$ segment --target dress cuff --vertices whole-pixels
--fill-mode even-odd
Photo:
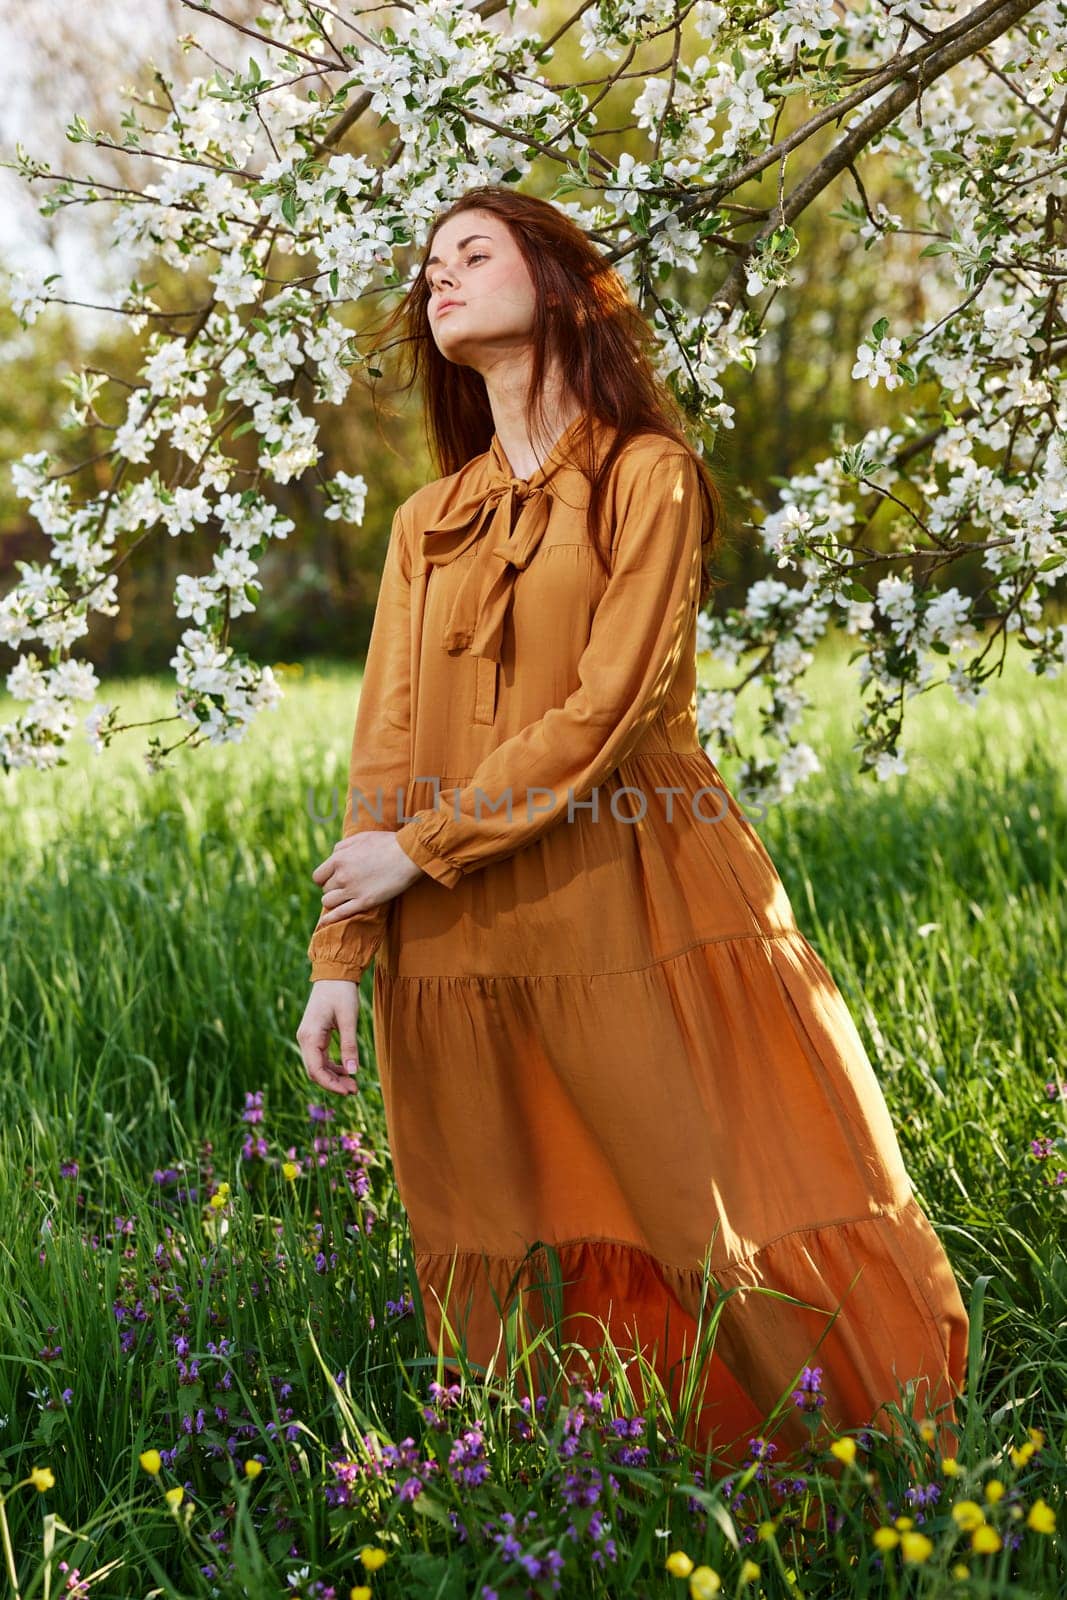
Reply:
[[[420,831],[421,819],[413,819],[396,831],[395,838],[409,858],[429,875],[448,888],[453,887],[462,875],[461,868],[450,864],[428,848]]]
[[[366,968],[362,966],[354,966],[326,958],[312,962],[309,980],[310,984],[320,980],[343,979],[359,983]]]

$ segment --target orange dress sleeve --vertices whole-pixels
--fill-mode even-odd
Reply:
[[[690,452],[671,450],[653,456],[646,450],[625,451],[617,463],[616,527],[609,580],[594,612],[589,638],[577,664],[578,685],[565,701],[502,742],[483,760],[467,785],[440,790],[437,808],[420,811],[397,832],[398,841],[410,858],[445,887],[453,887],[463,875],[514,853],[566,818],[569,807],[591,795],[637,744],[661,708],[678,667],[699,593],[703,507],[697,467]]]
[[[395,831],[403,809],[410,769],[411,721],[410,600],[410,553],[399,507],[393,518],[359,696],[350,756],[348,790],[342,830],[343,838],[367,829]],[[342,978],[358,982],[382,941],[392,900],[326,925],[317,924],[307,949],[311,964],[310,981]]]

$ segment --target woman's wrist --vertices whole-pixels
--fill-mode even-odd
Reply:
[[[423,873],[450,888],[454,886],[461,874],[459,869],[436,854],[427,846],[419,829],[419,819],[413,819],[400,828],[394,836],[404,853]]]

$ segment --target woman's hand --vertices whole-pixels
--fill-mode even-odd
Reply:
[[[323,887],[321,926],[342,920],[356,912],[367,910],[391,899],[426,874],[403,850],[392,831],[366,829],[339,840],[330,856],[312,871],[312,879]]]
[[[336,1093],[345,1094],[357,1092],[356,1076],[359,1066],[357,1031],[360,1000],[358,983],[350,980],[317,980],[312,985],[305,1011],[296,1035],[308,1077],[324,1088]],[[340,1068],[330,1059],[329,1048],[332,1032],[339,1032],[342,1064]]]
[[[370,830],[339,839],[331,855],[312,872],[313,880],[323,887],[321,925],[335,922],[390,900],[425,873],[402,850],[391,831]],[[308,1077],[327,1090],[342,1094],[357,1092],[356,1075],[359,1069],[357,1031],[360,1001],[358,981],[343,979],[322,979],[312,982],[311,992],[296,1036]],[[328,1053],[333,1032],[339,1033],[343,1067],[338,1068]]]

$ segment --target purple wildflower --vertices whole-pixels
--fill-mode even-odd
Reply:
[[[259,1090],[252,1093],[245,1091],[245,1109],[242,1114],[242,1120],[251,1123],[259,1123],[263,1121],[263,1091]]]
[[[467,1487],[474,1487],[484,1482],[490,1471],[485,1452],[485,1441],[480,1429],[476,1426],[468,1429],[454,1442],[449,1459],[449,1466],[453,1479]]]
[[[794,1402],[799,1409],[811,1412],[819,1410],[826,1402],[826,1397],[821,1391],[822,1366],[812,1367],[804,1366],[797,1389],[793,1393]]]

